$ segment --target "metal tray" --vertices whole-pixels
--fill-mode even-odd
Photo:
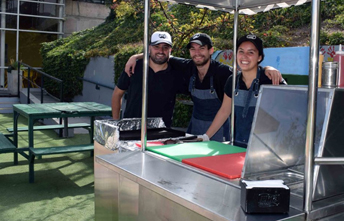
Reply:
[[[155,140],[159,139],[168,138],[183,137],[187,134],[183,131],[181,131],[168,128],[154,128],[152,129],[147,129],[147,140]],[[119,132],[120,136],[119,135],[119,140],[140,140],[141,138],[141,130],[132,130],[130,131],[121,131]]]
[[[260,175],[254,178],[257,180],[283,180],[284,182],[284,184],[289,185],[296,184],[302,182],[303,182],[304,177],[302,174],[294,173],[296,172],[285,171],[287,172],[283,172],[264,174]],[[251,176],[250,178],[252,178]]]

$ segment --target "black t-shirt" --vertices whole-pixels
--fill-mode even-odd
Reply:
[[[195,88],[203,90],[210,89],[210,77],[213,76],[213,80],[214,88],[221,102],[222,102],[224,94],[224,90],[225,84],[228,78],[228,77],[232,75],[232,69],[231,67],[216,61],[212,59],[208,71],[202,82],[200,80],[198,76],[198,71],[196,66],[191,59],[187,59],[175,57],[171,57],[169,61],[170,65],[175,69],[179,71],[183,72],[184,79],[186,79],[182,89],[187,91],[190,78],[195,72],[196,75]]]
[[[169,64],[167,69],[155,73],[150,67],[149,69],[147,86],[148,88],[147,97],[147,117],[162,117],[166,126],[170,128],[172,121],[173,111],[175,103],[176,93],[180,91],[182,75],[177,71],[173,70]],[[134,74],[130,77],[123,71],[118,81],[117,87],[122,90],[127,90],[127,103],[124,115],[125,118],[141,118],[142,110],[142,93],[143,71],[143,60],[138,60],[134,70]]]
[[[228,97],[232,98],[232,83],[233,79],[232,76],[230,76],[227,81],[225,85],[225,92]],[[263,69],[260,75],[259,82],[259,87],[264,84],[272,84],[272,82],[265,74],[265,70],[262,68]],[[249,90],[249,88],[247,88],[245,83],[242,79],[242,75],[239,75],[238,73],[236,80],[240,80],[239,81],[239,89],[242,90]],[[238,76],[240,76],[239,79],[238,78]],[[280,83],[284,84],[283,82]]]

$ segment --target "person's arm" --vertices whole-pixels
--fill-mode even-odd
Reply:
[[[206,133],[206,135],[210,138],[220,129],[226,120],[227,120],[231,113],[231,109],[232,99],[225,94],[224,95],[223,101],[221,107],[217,113],[211,125],[208,129]]]
[[[125,92],[125,90],[122,90],[117,87],[116,87],[113,92],[112,97],[111,105],[112,109],[112,116],[114,120],[119,120],[120,118],[121,100]]]
[[[169,60],[169,64],[176,70],[181,71],[185,71],[185,70],[192,61],[191,59],[187,59],[171,56],[173,55],[170,55]],[[141,54],[136,54],[131,56],[128,60],[125,66],[125,71],[130,78],[132,74],[134,74],[135,67],[136,65],[136,61],[140,59],[143,59],[143,53],[139,53]]]
[[[275,68],[270,66],[266,66],[265,68],[264,66],[265,74],[270,80],[271,80],[273,85],[278,85],[281,83],[283,79],[281,74],[279,70],[275,69]]]
[[[143,59],[143,55],[145,54],[141,53],[140,54],[136,54],[131,56],[128,60],[125,66],[125,71],[129,77],[133,74],[134,74],[135,67],[136,65],[136,61],[139,59]]]

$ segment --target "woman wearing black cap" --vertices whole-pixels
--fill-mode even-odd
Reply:
[[[235,106],[235,119],[234,142],[235,145],[243,147],[247,147],[247,145],[250,133],[260,85],[265,84],[272,84],[272,82],[264,73],[264,69],[259,64],[264,59],[263,46],[262,40],[255,35],[250,34],[239,38],[237,45],[237,62],[241,70],[237,76],[237,81],[236,83],[234,104]],[[230,76],[227,81],[225,87],[224,99],[223,100],[222,105],[211,125],[204,136],[212,137],[231,113],[232,93],[232,76]],[[284,80],[280,83],[287,84]]]

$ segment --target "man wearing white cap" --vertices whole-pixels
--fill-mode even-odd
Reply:
[[[167,61],[168,61],[172,47],[172,40],[170,34],[166,32],[154,32],[151,37],[151,42],[149,48],[149,61],[148,88],[147,117],[161,117],[167,127],[171,127],[174,105],[175,105],[176,93],[179,92],[182,77],[180,73],[171,68]],[[112,111],[113,119],[120,119],[121,100],[125,92],[127,91],[127,102],[124,114],[124,118],[140,118],[142,113],[142,93],[143,71],[143,59],[137,61],[134,71],[134,76],[130,77],[124,72],[120,76],[117,84],[112,96]]]

